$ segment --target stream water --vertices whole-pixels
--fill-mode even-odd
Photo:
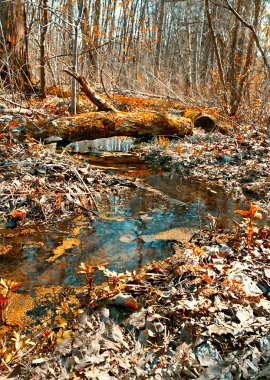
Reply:
[[[109,262],[108,269],[119,271],[131,270],[139,268],[148,262],[164,258],[173,253],[171,239],[156,240],[153,236],[158,233],[177,228],[177,233],[184,237],[190,235],[190,229],[199,229],[201,224],[207,223],[207,213],[219,217],[219,223],[224,226],[228,226],[235,217],[234,210],[242,206],[228,199],[221,189],[209,187],[204,183],[182,179],[180,175],[174,172],[165,172],[160,168],[143,163],[137,156],[127,152],[133,144],[128,140],[128,147],[113,139],[110,141],[96,142],[97,146],[91,146],[92,151],[81,158],[92,165],[111,172],[116,176],[123,175],[134,181],[140,187],[128,188],[123,195],[112,195],[104,210],[93,222],[84,217],[79,217],[47,227],[38,226],[34,229],[26,230],[17,229],[6,231],[1,235],[1,244],[13,246],[13,255],[0,256],[0,274],[5,277],[15,279],[22,284],[20,290],[29,289],[37,286],[56,285],[80,285],[84,282],[82,276],[76,273],[81,262],[94,263]],[[62,255],[53,261],[49,261],[53,254],[53,250],[69,237],[73,237],[76,229],[75,238],[79,240],[78,245],[65,251]],[[122,153],[112,153],[117,150]]]

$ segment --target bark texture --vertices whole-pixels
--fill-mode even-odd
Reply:
[[[27,54],[27,46],[25,28],[25,18],[24,3],[22,0],[12,1],[0,0],[0,61],[1,67],[0,71],[1,79],[5,82],[3,83],[18,87],[16,89],[23,89],[31,83],[31,76],[28,63]]]
[[[190,119],[183,117],[173,117],[167,114],[157,113],[151,112],[147,113],[141,112],[91,112],[65,118],[61,118],[52,121],[48,120],[41,120],[33,122],[29,122],[26,126],[25,133],[29,136],[39,140],[43,140],[51,136],[58,136],[62,138],[64,144],[81,140],[86,140],[116,136],[131,136],[136,137],[162,135],[176,135],[180,137],[192,134],[193,128],[193,123]]]

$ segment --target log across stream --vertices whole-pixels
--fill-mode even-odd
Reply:
[[[221,210],[219,222],[224,226],[229,225],[235,217],[234,210],[242,206],[227,199],[222,190],[218,189],[213,190],[208,188],[204,183],[188,180],[183,180],[176,172],[167,172],[153,165],[147,165],[130,153],[110,154],[110,158],[102,149],[112,150],[117,149],[127,150],[127,145],[122,145],[115,140],[104,141],[96,144],[99,148],[91,154],[82,156],[85,160],[105,171],[114,173],[115,178],[119,178],[119,174],[135,181],[139,186],[132,188],[127,188],[124,195],[112,194],[108,204],[104,205],[100,213],[92,223],[85,217],[80,217],[50,226],[28,231],[12,230],[1,232],[3,245],[13,244],[14,255],[12,259],[2,257],[0,264],[0,271],[3,276],[11,276],[22,284],[20,290],[29,289],[37,286],[58,285],[82,285],[83,279],[76,272],[81,262],[89,262],[94,263],[109,262],[109,269],[121,272],[141,268],[145,263],[155,260],[163,259],[173,253],[172,241],[188,241],[195,230],[199,229],[201,224],[207,224],[206,214],[217,216]],[[57,256],[52,253],[65,242],[73,243],[65,246],[64,252]]]

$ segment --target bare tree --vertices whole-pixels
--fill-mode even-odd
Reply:
[[[248,8],[245,0],[153,0],[84,0],[82,5],[82,0],[0,0],[0,40],[0,69],[3,84],[9,84],[18,89],[30,83],[29,63],[36,78],[40,78],[41,95],[45,96],[47,85],[65,86],[69,84],[68,78],[62,74],[66,67],[72,67],[91,81],[91,85],[99,85],[102,77],[102,85],[108,94],[115,89],[123,88],[174,96],[183,95],[206,105],[210,103],[223,106],[231,115],[247,110],[257,103],[263,91],[261,86],[256,86],[256,81],[265,81],[269,75],[269,58],[265,41],[269,33],[266,28],[270,21],[269,9],[265,0],[251,0]],[[75,83],[73,82],[73,101],[75,98]],[[24,1],[27,10],[25,24]]]
[[[40,94],[42,98],[46,97],[46,74],[45,67],[46,63],[45,48],[45,40],[48,27],[48,17],[47,0],[41,0],[40,7],[41,17],[40,15],[41,21],[40,43]]]

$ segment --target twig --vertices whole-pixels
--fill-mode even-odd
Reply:
[[[82,177],[81,177],[76,168],[72,167],[74,168],[72,168],[74,172],[77,177],[81,182],[85,188],[87,192],[87,193],[90,197],[93,202],[94,206],[95,206],[97,211],[99,211],[99,209],[95,200],[93,196],[90,192]]]
[[[100,45],[96,46],[93,48],[88,49],[81,51],[83,52],[78,53],[78,56],[93,52],[94,52],[98,49],[99,49],[109,44],[110,44],[119,38],[126,35],[126,33],[123,33],[118,36],[116,36],[110,40]],[[73,56],[72,55],[71,53],[64,53],[66,54],[61,54],[52,56],[47,58],[47,61],[52,59],[69,56]]]
[[[113,101],[113,100],[109,94],[108,93],[105,87],[103,79],[103,74],[102,76],[103,71],[103,67],[102,66],[100,73],[100,78],[102,86],[102,87],[107,97],[112,101]]]
[[[151,75],[155,80],[161,84],[166,88],[172,93],[176,96],[178,95],[174,92],[174,91],[158,78],[153,74],[149,71],[146,72]],[[184,100],[178,97],[178,98],[186,107],[187,103]]]
[[[33,111],[28,109],[16,108],[0,108],[0,114],[20,114],[24,115],[31,116],[33,115]]]
[[[48,116],[47,114],[37,110],[31,109],[32,108],[22,106],[20,103],[17,103],[3,96],[0,96],[0,99],[4,100],[4,101],[9,103],[18,107],[22,111],[16,111],[19,109],[17,108],[12,109],[8,108],[0,108],[0,112],[12,113],[15,113],[28,114],[28,110],[31,114],[31,115],[36,114],[44,116]]]

